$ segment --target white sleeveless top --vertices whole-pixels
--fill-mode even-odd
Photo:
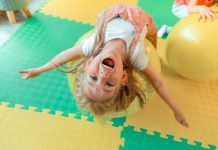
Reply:
[[[135,34],[135,28],[130,22],[126,21],[120,17],[115,17],[115,18],[108,22],[105,33],[105,40],[104,42],[106,43],[111,40],[119,38],[125,41],[126,47],[126,54],[128,54],[128,51],[132,41]],[[133,52],[131,57],[131,61],[136,69],[143,70],[145,69],[148,63],[148,58],[144,51],[144,41],[146,36],[147,30],[147,25],[143,30],[139,40]],[[89,39],[84,40],[82,48],[85,56],[91,56],[93,49],[96,33],[93,34],[93,35],[88,38]]]

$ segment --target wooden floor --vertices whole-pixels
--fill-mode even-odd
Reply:
[[[20,11],[16,11],[15,13],[17,21],[17,23],[15,24],[10,24],[6,15],[6,13],[1,11],[0,14],[0,45],[2,45],[11,35],[12,34],[18,29],[20,28],[22,24],[26,21],[27,17],[26,16],[23,12]],[[31,0],[31,1],[28,7],[29,7],[29,8],[31,12],[32,13],[33,13],[39,9],[43,4],[47,0],[34,1],[36,0]]]

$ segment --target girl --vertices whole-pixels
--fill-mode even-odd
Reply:
[[[72,72],[78,72],[77,89],[76,95],[80,106],[83,107],[88,107],[94,114],[101,115],[111,111],[120,111],[126,109],[133,100],[138,97],[142,107],[144,100],[144,95],[132,74],[133,69],[136,69],[148,77],[155,89],[172,110],[177,121],[184,126],[188,128],[188,124],[183,114],[176,105],[169,93],[165,83],[161,77],[153,68],[143,50],[145,36],[156,48],[156,37],[157,31],[154,23],[151,17],[138,7],[134,5],[126,4],[120,4],[107,9],[99,15],[96,25],[96,32],[89,38],[85,40],[82,44],[66,50],[59,54],[46,64],[38,68],[34,68],[20,71],[24,76],[22,78],[26,79],[35,77],[44,72],[60,66],[68,62],[84,56],[90,56],[81,65],[74,68]]]
[[[184,18],[185,17],[189,15],[187,14],[194,13],[198,13],[200,14],[199,21],[204,20],[205,22],[208,18],[211,21],[213,21],[213,19],[217,18],[215,14],[216,13],[218,13],[211,8],[209,7],[213,6],[216,3],[218,3],[218,0],[175,0],[175,1],[172,7],[172,11],[174,15],[180,19]],[[161,37],[165,34],[170,32],[172,28],[172,27],[165,25],[163,25],[158,32],[158,37]]]

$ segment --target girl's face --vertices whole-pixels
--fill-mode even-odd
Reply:
[[[127,82],[128,78],[126,71],[123,70],[123,63],[121,55],[117,51],[113,51],[107,50],[105,49],[95,57],[94,58],[90,58],[85,64],[85,68],[86,72],[85,77],[86,75],[85,81],[84,92],[87,98],[99,101],[103,101],[112,98],[116,91],[119,89],[120,85]]]

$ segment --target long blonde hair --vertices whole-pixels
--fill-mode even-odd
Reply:
[[[146,97],[144,93],[140,88],[138,81],[134,78],[133,74],[133,70],[134,70],[131,62],[129,60],[131,59],[125,59],[125,65],[124,69],[127,71],[128,77],[128,83],[125,85],[120,85],[113,97],[107,100],[103,101],[95,101],[97,100],[87,98],[84,92],[84,90],[85,72],[81,66],[81,65],[87,59],[85,59],[70,72],[74,73],[77,72],[76,80],[75,84],[76,88],[76,96],[78,103],[78,105],[82,108],[87,109],[96,115],[102,115],[112,111],[121,111],[127,109],[128,107],[135,98],[138,97],[139,102],[141,107],[142,107],[145,101]],[[94,45],[94,49],[92,55],[94,57],[98,55],[102,50],[104,47],[104,37],[105,31],[104,18],[103,11],[99,16],[96,25],[96,32],[97,32],[95,41]]]

